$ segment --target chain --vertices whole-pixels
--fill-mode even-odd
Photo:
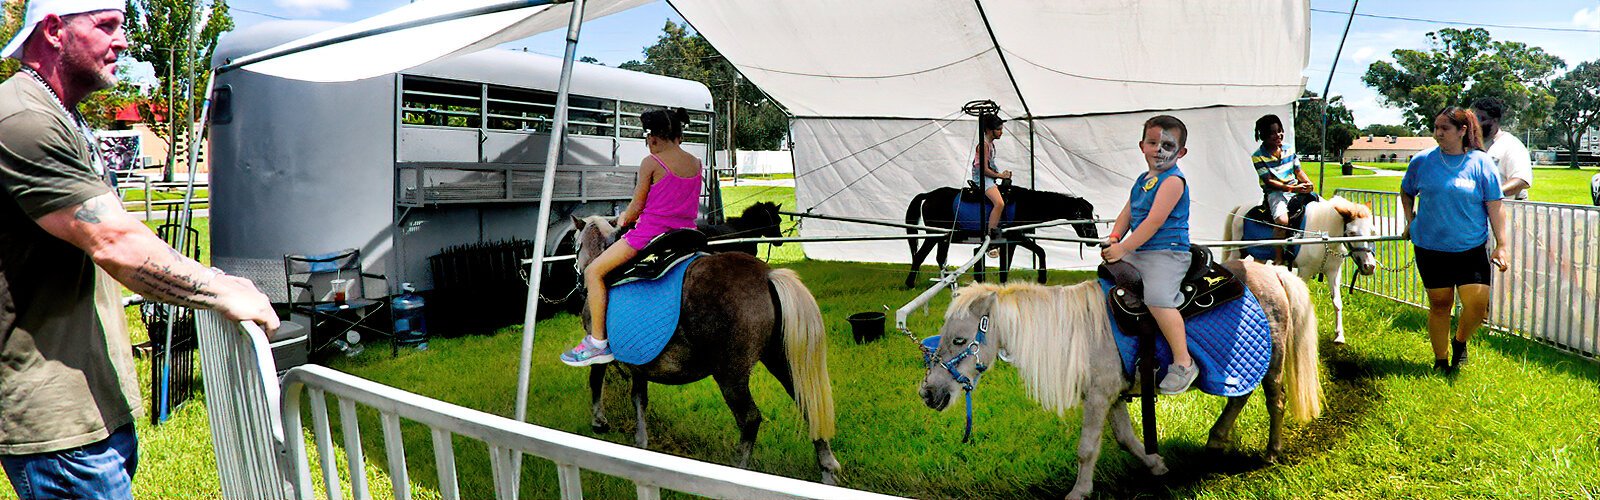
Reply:
[[[1386,272],[1403,272],[1410,269],[1415,263],[1415,256],[1406,264],[1399,267],[1390,267],[1379,264],[1377,268]]]

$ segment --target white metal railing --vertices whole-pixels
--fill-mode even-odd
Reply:
[[[1491,304],[1486,322],[1495,328],[1543,341],[1595,359],[1600,353],[1600,207],[1511,200],[1503,200],[1507,221],[1509,271],[1493,273]],[[1361,277],[1352,282],[1353,288],[1425,308],[1426,292],[1415,269],[1411,243],[1403,241],[1378,241],[1375,253],[1381,265],[1373,277]],[[1335,193],[1355,202],[1371,205],[1379,235],[1401,235],[1405,228],[1398,192],[1339,189]]]
[[[638,499],[658,499],[663,489],[716,498],[829,498],[889,499],[893,497],[702,462],[558,431],[432,399],[321,366],[307,365],[291,369],[282,378],[281,399],[264,335],[252,325],[231,324],[213,312],[201,312],[199,320],[208,408],[224,498],[315,498],[305,438],[301,438],[303,401],[309,399],[313,442],[317,448],[326,499],[342,499],[347,484],[351,498],[370,498],[357,413],[358,405],[378,411],[385,453],[394,499],[412,498],[400,423],[406,419],[429,427],[440,494],[445,499],[460,499],[453,439],[458,436],[480,441],[488,449],[496,498],[517,499],[518,453],[541,457],[556,463],[561,499],[583,499],[580,470],[587,470],[634,481]],[[335,398],[349,482],[341,483],[331,431],[328,396]]]
[[[287,477],[283,474],[278,453],[284,441],[284,431],[278,416],[280,391],[272,357],[263,332],[252,324],[242,325],[228,321],[212,311],[197,311],[197,329],[207,409],[223,498],[285,500],[294,498]]]
[[[170,182],[152,181],[150,177],[139,175],[119,177],[119,190],[124,191],[136,188],[142,189],[142,199],[122,199],[124,210],[143,209],[143,220],[151,220],[154,208],[185,204],[183,198],[159,200],[154,199],[153,193],[157,191],[180,193],[185,193],[189,188],[189,182]],[[191,202],[195,204],[207,204],[210,198],[197,196]],[[207,189],[209,184],[205,182],[198,182],[194,184],[194,189]]]

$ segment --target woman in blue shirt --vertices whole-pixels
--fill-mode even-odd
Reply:
[[[1428,332],[1435,358],[1434,369],[1453,374],[1467,360],[1466,343],[1488,314],[1491,263],[1503,272],[1507,269],[1506,231],[1498,171],[1491,158],[1483,151],[1481,129],[1473,112],[1451,106],[1436,117],[1432,134],[1440,146],[1415,157],[1410,163],[1401,184],[1401,200],[1408,223],[1407,235],[1414,245],[1416,265],[1429,301]],[[1446,344],[1453,307],[1458,294],[1462,304],[1461,317],[1454,337]],[[1491,227],[1496,241],[1492,257],[1485,248]]]

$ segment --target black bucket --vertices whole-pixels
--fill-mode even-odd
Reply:
[[[881,312],[862,312],[851,315],[848,319],[852,329],[852,334],[856,343],[862,344],[874,341],[882,337],[885,330],[886,315]]]

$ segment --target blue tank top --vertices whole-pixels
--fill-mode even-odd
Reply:
[[[1166,219],[1153,236],[1136,250],[1139,251],[1167,250],[1189,252],[1189,212],[1190,198],[1186,178],[1177,165],[1158,174],[1155,179],[1147,179],[1149,172],[1142,173],[1136,180],[1130,192],[1130,211],[1131,219],[1130,232],[1137,229],[1147,218],[1159,188],[1170,176],[1185,179],[1183,193]]]

